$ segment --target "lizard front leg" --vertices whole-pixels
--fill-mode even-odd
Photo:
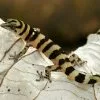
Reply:
[[[12,49],[14,45],[16,45],[17,42],[23,39],[20,38],[18,39],[12,44],[8,50],[6,50],[3,56],[0,61],[1,62],[5,57],[8,52]]]
[[[15,51],[14,55],[10,55],[9,59],[11,60],[12,58],[14,61],[14,62],[18,61],[18,59],[24,55],[27,51],[30,46],[31,45],[26,45],[24,49],[18,54],[17,55]]]

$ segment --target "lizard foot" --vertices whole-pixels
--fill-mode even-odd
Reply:
[[[10,56],[9,59],[10,60],[14,60],[14,62],[17,62],[19,57],[20,57],[20,54],[16,54],[16,53],[15,51],[13,55],[8,55]]]
[[[41,81],[42,80],[43,82],[44,78],[45,78],[49,80],[50,83],[51,81],[51,80],[48,74],[47,73],[44,77],[43,74],[44,73],[37,71],[37,73],[39,77],[40,78],[35,80],[37,81]]]

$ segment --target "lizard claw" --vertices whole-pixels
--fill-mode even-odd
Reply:
[[[42,72],[37,71],[37,73],[39,77],[40,78],[35,80],[38,81],[44,80],[44,77]]]
[[[18,54],[17,55],[15,51],[14,54],[15,55],[8,55],[10,56],[9,59],[10,60],[14,60],[14,62],[17,62],[19,57],[21,56]]]
[[[43,73],[38,71],[37,72],[37,73],[39,77],[40,78],[35,80],[37,81],[41,81],[42,80],[43,82],[44,78],[45,78],[49,80],[50,83],[51,81],[51,80],[49,76],[50,75],[47,75],[43,76]]]

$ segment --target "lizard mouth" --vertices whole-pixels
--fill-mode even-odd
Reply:
[[[4,28],[7,29],[11,31],[15,31],[16,28],[15,25],[11,24],[7,22],[3,23],[0,25],[3,29]]]

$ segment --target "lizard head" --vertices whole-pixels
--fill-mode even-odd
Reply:
[[[23,26],[24,23],[22,21],[14,19],[7,19],[7,21],[6,22],[1,24],[0,26],[10,31],[12,31],[16,33],[19,33],[23,30],[21,30]]]
[[[40,33],[40,29],[38,28],[31,28],[27,23],[26,25],[23,21],[15,19],[6,19],[8,20],[0,25],[0,26],[6,29],[15,33],[16,35],[21,36],[23,37],[21,38],[26,38],[27,34],[28,32],[29,34],[29,30],[31,34],[31,31],[34,36],[34,33]],[[26,36],[25,34],[26,32]]]

